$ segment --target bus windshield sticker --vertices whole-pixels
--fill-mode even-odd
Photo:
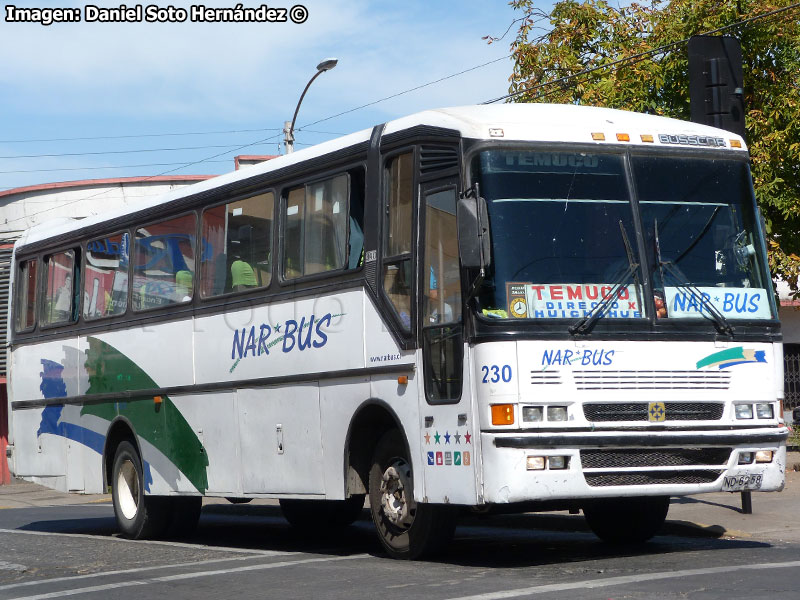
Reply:
[[[510,315],[517,318],[580,318],[588,315],[611,290],[613,286],[609,284],[553,284],[507,283],[508,310]],[[636,292],[636,286],[632,284],[620,288],[615,299],[610,303],[603,317],[610,318],[642,318],[642,313],[640,300]]]
[[[712,304],[727,319],[734,319],[771,318],[771,311],[767,291],[761,288],[707,287],[698,287],[694,288],[702,295],[703,301],[695,294],[684,288],[674,287],[666,287],[665,292],[667,303],[667,313],[670,318],[708,318],[709,312],[706,303]]]

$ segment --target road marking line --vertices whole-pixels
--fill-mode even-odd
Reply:
[[[201,561],[156,565],[151,566],[100,572],[88,574],[27,581],[9,584],[0,585],[0,591],[16,588],[78,580],[127,574],[186,567],[200,566],[225,562],[250,560],[257,559],[263,559],[264,556],[257,554],[249,556],[242,556],[226,558],[212,559]],[[2,561],[0,561],[0,568],[2,568]]]
[[[746,570],[759,570],[800,567],[800,561],[793,561],[789,562],[760,564],[752,565],[734,565],[722,567],[714,567],[676,571],[613,577],[602,579],[594,579],[568,583],[552,584],[466,596],[449,599],[453,600],[498,600],[523,596],[572,590],[577,589],[593,589],[658,580],[724,573]]]
[[[139,580],[132,580],[102,585],[73,589],[22,597],[13,598],[9,600],[45,600],[69,596],[99,592],[126,587],[145,585],[219,575],[224,575],[242,572],[303,565],[307,564],[369,558],[368,553],[343,557],[323,557],[263,564],[211,571],[197,572]]]
[[[157,540],[132,540],[120,537],[85,534],[64,533],[54,532],[45,532],[11,529],[0,529],[0,534],[4,533],[17,534],[47,536],[57,536],[112,541],[126,543],[156,545],[184,548],[198,550],[237,553],[252,555],[269,556],[283,556],[297,554],[301,554],[298,552],[293,552],[262,550],[214,546]]]

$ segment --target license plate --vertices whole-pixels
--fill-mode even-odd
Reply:
[[[763,475],[761,474],[737,474],[739,475],[724,476],[722,491],[734,491],[755,490],[760,489],[762,483]]]

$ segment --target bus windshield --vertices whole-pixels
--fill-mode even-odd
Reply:
[[[714,320],[772,318],[773,314],[761,242],[757,232],[747,165],[739,161],[700,158],[632,156],[632,175],[644,229],[646,257],[639,257],[626,164],[622,154],[525,150],[486,150],[474,156],[471,173],[487,201],[492,239],[492,266],[478,298],[482,315],[492,318],[577,319],[589,316],[601,305],[603,318],[646,319],[652,310],[658,318],[692,318]],[[643,268],[649,268],[655,298],[646,299],[641,285]]]

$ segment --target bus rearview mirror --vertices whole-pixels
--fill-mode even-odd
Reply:
[[[486,200],[478,194],[468,194],[458,200],[457,211],[458,240],[461,263],[466,268],[487,268],[490,263],[490,239],[488,213]]]

